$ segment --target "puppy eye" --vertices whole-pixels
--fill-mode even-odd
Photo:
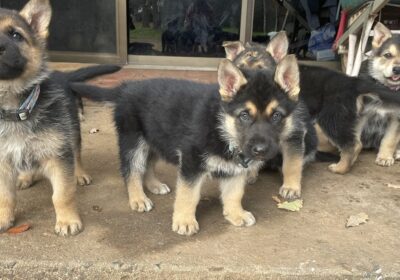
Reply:
[[[24,38],[20,33],[14,30],[10,30],[9,33],[9,35],[13,40],[18,41],[22,41]]]
[[[277,123],[281,121],[282,117],[282,113],[278,111],[275,111],[272,116],[272,118],[271,116],[272,122]]]
[[[385,53],[384,56],[386,59],[390,59],[394,56],[390,53]]]
[[[239,115],[239,119],[243,122],[247,122],[251,120],[251,118],[250,114],[246,111],[242,111]]]

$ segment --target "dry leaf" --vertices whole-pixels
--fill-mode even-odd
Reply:
[[[356,215],[351,215],[347,220],[346,227],[351,227],[358,226],[358,225],[366,223],[369,218],[367,214],[363,212],[360,213]]]
[[[283,209],[290,211],[299,211],[303,206],[303,200],[299,199],[288,202],[289,201],[285,201],[282,203],[278,203],[278,208]]]
[[[396,189],[400,189],[400,185],[398,185],[387,183],[387,185],[386,183],[387,187]]]
[[[97,128],[93,128],[91,129],[90,129],[89,133],[92,134],[98,133],[100,130]]]
[[[277,203],[282,203],[282,202],[279,198],[279,197],[274,195],[273,197],[272,195],[272,199]]]
[[[22,225],[14,227],[11,228],[7,230],[7,233],[12,234],[19,234],[24,232],[30,229],[31,227],[31,225],[29,224],[22,224]]]

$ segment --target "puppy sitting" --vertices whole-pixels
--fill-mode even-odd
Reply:
[[[372,54],[369,58],[368,63],[368,70],[369,78],[373,78],[377,82],[393,90],[393,94],[400,95],[400,35],[395,35],[386,27],[382,23],[378,22],[374,28],[374,35],[372,43]],[[400,138],[400,129],[399,114],[389,112],[382,110],[377,111],[370,111],[368,114],[368,119],[362,133],[361,137],[364,147],[368,148],[379,149],[375,164],[382,166],[390,166],[394,164],[396,157],[400,157],[400,152],[398,149]]]

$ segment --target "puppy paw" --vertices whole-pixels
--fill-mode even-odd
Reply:
[[[165,184],[161,183],[157,185],[148,186],[149,191],[153,193],[154,194],[162,195],[167,194],[171,191],[169,187]]]
[[[392,157],[380,157],[379,154],[375,161],[376,164],[380,166],[387,167],[394,165],[395,159]]]
[[[244,226],[248,227],[254,225],[256,222],[256,220],[252,213],[248,211],[242,210],[237,210],[235,211],[225,212],[224,215],[226,220],[228,220],[232,225],[237,226]]]
[[[248,175],[246,179],[246,183],[250,185],[253,184],[255,184],[257,182],[258,176]]]
[[[197,233],[199,230],[199,225],[195,217],[196,216],[185,216],[181,215],[177,216],[174,215],[173,220],[172,230],[177,233],[181,235],[185,235],[190,236]]]
[[[16,185],[17,189],[22,190],[26,189],[32,186],[34,182],[33,181],[33,177],[31,176],[19,176],[17,180],[17,181]]]
[[[330,164],[328,167],[329,170],[334,173],[339,174],[344,174],[348,172],[349,170],[348,168],[344,168],[340,165],[335,163],[336,164]]]
[[[64,236],[75,235],[79,233],[83,229],[83,225],[78,215],[76,217],[68,219],[58,219],[56,223],[55,229],[55,233],[60,236]]]
[[[150,199],[145,196],[144,197],[133,199],[130,200],[130,205],[132,210],[140,212],[149,212],[153,207],[153,203]]]
[[[79,112],[79,118],[80,122],[84,122],[85,121],[85,117],[83,113]]]
[[[396,162],[398,160],[400,160],[400,150],[397,150],[395,153],[395,158]]]
[[[299,186],[290,186],[282,185],[279,191],[280,196],[281,196],[286,199],[293,199],[300,198],[301,194],[301,187]]]
[[[13,211],[11,211],[7,209],[8,210],[0,210],[0,233],[5,231],[14,225],[14,216]]]
[[[83,186],[91,184],[92,180],[92,177],[89,175],[83,172],[81,173],[77,173],[76,176],[76,180],[78,185]]]

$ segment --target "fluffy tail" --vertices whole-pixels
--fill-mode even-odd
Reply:
[[[95,86],[90,85],[85,83],[71,83],[70,86],[73,92],[78,96],[87,98],[94,101],[103,102],[116,102],[120,96],[120,92],[119,87],[113,88],[103,88]]]

